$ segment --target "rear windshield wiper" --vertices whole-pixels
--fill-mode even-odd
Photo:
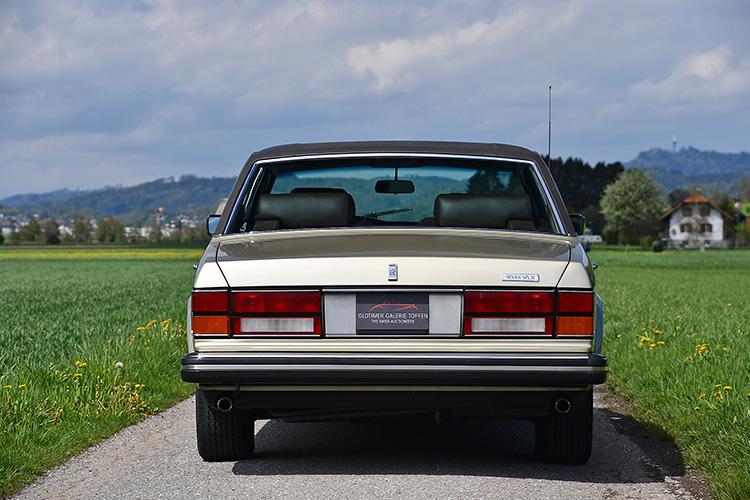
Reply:
[[[398,208],[400,209],[395,209],[384,211],[374,212],[364,215],[364,219],[375,219],[381,216],[411,211],[414,209],[410,208]]]

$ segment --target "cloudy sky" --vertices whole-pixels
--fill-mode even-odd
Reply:
[[[673,118],[677,118],[678,146],[725,152],[750,151],[750,3],[746,0],[509,0],[299,0],[295,1],[189,0],[0,0],[0,199],[14,194],[135,184],[154,179],[185,174],[228,177],[236,175],[252,151],[280,143],[364,139],[426,139],[516,143],[547,154],[548,86],[552,86],[552,156],[577,157],[590,163],[632,160],[641,151],[656,147],[671,149]]]

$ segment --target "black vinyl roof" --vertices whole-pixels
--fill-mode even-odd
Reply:
[[[540,158],[539,154],[522,147],[502,144],[463,142],[433,141],[360,141],[352,142],[300,143],[275,146],[253,153],[248,162],[251,164],[264,159],[332,154],[388,153],[423,154],[453,154],[473,156],[500,157],[506,157],[539,162]]]

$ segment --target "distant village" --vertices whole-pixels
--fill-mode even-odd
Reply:
[[[31,242],[36,241],[49,244],[70,243],[154,243],[162,242],[191,243],[206,242],[208,238],[205,227],[205,219],[196,216],[190,217],[184,214],[168,219],[158,216],[154,225],[143,225],[127,226],[119,222],[117,218],[111,217],[100,220],[80,215],[70,220],[41,219],[38,214],[30,217],[16,214],[11,215],[0,212],[0,243],[18,244],[23,241]]]

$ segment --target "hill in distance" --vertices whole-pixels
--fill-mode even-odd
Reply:
[[[17,195],[0,201],[0,206],[13,209],[25,215],[37,215],[43,219],[71,220],[78,214],[83,214],[100,220],[113,215],[126,225],[133,225],[153,222],[160,207],[164,208],[163,216],[168,219],[182,216],[201,219],[214,212],[222,199],[228,196],[234,183],[235,178],[202,178],[192,175],[183,175],[178,181],[171,178],[157,180],[129,187],[112,187],[89,191],[69,191],[65,190],[44,194]]]
[[[201,219],[214,212],[222,199],[228,196],[234,183],[235,178],[201,178],[194,175],[184,175],[177,180],[173,178],[161,179],[129,187],[111,187],[90,191],[60,190],[42,194],[22,194],[0,200],[0,206],[22,215],[71,221],[78,213],[100,220],[113,215],[126,225],[147,224],[154,222],[159,207],[164,207],[163,215],[167,220],[183,216]],[[656,181],[664,187],[666,194],[677,188],[690,191],[700,186],[704,193],[718,192],[732,196],[736,193],[741,180],[750,179],[750,153],[720,153],[712,151],[700,151],[694,148],[684,148],[676,152],[654,149],[640,153],[636,158],[624,164],[625,168],[643,168],[652,173]]]
[[[661,149],[653,149],[641,153],[634,159],[623,164],[625,168],[642,168],[651,172],[655,180],[661,184],[668,193],[677,188],[690,191],[700,186],[704,192],[718,192],[732,196],[736,192],[740,180],[750,179],[750,153],[746,152],[736,153],[721,153],[713,151],[701,151],[690,147],[674,152]]]

